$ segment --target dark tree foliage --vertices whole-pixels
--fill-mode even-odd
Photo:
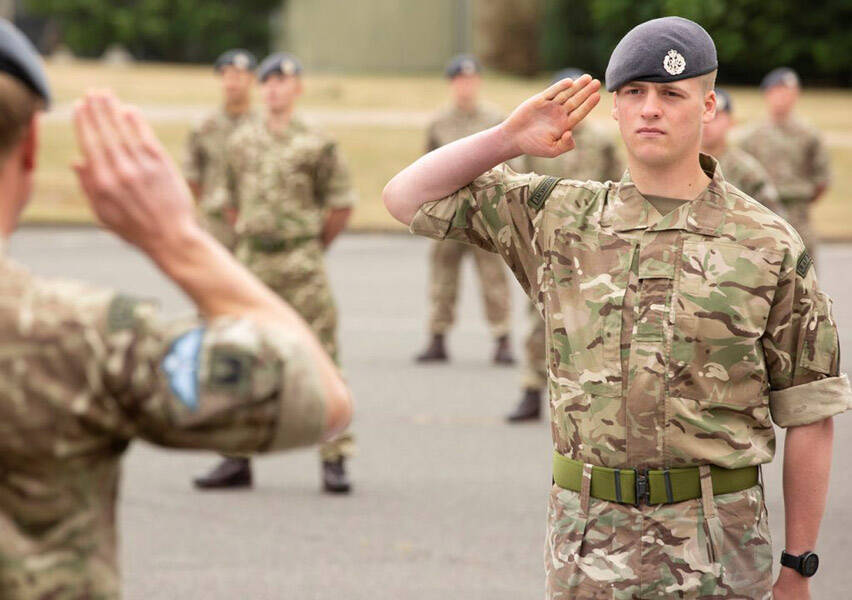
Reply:
[[[97,57],[111,44],[121,44],[137,58],[149,60],[186,61],[211,61],[227,48],[244,47],[261,56],[269,50],[271,30],[269,17],[284,4],[280,0],[26,0],[25,8],[28,13],[49,18],[60,26],[64,42],[79,56]]]
[[[808,84],[852,85],[852,0],[823,0],[807,3],[795,0],[642,0],[543,0],[545,5],[541,51],[543,63],[551,70],[573,65],[603,75],[610,52],[621,37],[635,25],[649,19],[669,15],[678,15],[698,21],[715,39],[720,62],[720,81],[755,85],[768,70],[783,65],[795,68]]]

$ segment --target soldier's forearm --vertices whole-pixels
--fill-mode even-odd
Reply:
[[[202,190],[201,183],[197,181],[191,180],[187,180],[187,183],[196,202],[200,200]]]
[[[442,198],[468,184],[484,172],[521,154],[499,125],[482,132],[466,137],[428,153],[400,172],[385,186],[382,197],[388,211],[398,220],[408,226],[418,210],[424,203]]]
[[[819,422],[788,429],[784,448],[783,481],[785,512],[786,551],[795,555],[815,549],[821,520],[825,509],[832,455],[833,435],[833,419],[829,418]]]

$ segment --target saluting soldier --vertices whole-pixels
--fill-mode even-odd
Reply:
[[[235,207],[237,241],[235,250],[237,258],[278,295],[287,301],[309,324],[329,354],[338,360],[337,313],[326,272],[324,253],[345,227],[357,198],[347,167],[335,141],[329,136],[309,126],[294,113],[296,102],[302,91],[302,64],[292,54],[276,53],[263,60],[257,71],[265,113],[261,120],[247,122],[232,134],[226,146],[226,171],[221,187],[212,193],[219,203]],[[348,493],[351,487],[344,461],[354,453],[354,437],[347,432],[320,447],[323,490],[334,493]],[[202,488],[245,487],[253,484],[250,460],[244,457],[226,457],[209,473],[195,480],[196,486]]]
[[[740,148],[729,144],[728,135],[734,124],[732,99],[728,92],[720,88],[716,88],[717,107],[715,117],[704,125],[702,139],[702,152],[712,156],[718,161],[719,166],[727,181],[780,216],[787,218],[786,210],[781,203],[776,189],[769,175],[756,159]]]
[[[445,337],[454,324],[461,264],[466,255],[472,255],[479,278],[481,293],[487,319],[495,340],[494,363],[503,365],[514,364],[514,359],[510,342],[511,319],[509,282],[502,261],[492,253],[450,240],[432,243],[430,258],[429,290],[430,306],[429,327],[430,339],[426,348],[415,358],[419,362],[440,362],[448,360]],[[458,55],[449,62],[445,72],[452,93],[452,104],[434,117],[428,127],[426,148],[427,152],[461,138],[491,127],[501,122],[504,116],[500,111],[480,101],[481,65],[472,55]]]
[[[587,76],[562,81],[522,103],[502,124],[434,151],[393,177],[382,194],[389,211],[418,234],[467,242],[500,254],[545,317],[554,456],[546,548],[547,593],[550,598],[807,598],[817,559],[813,553],[826,497],[832,450],[832,417],[846,410],[852,395],[847,377],[839,373],[839,343],[829,298],[819,290],[811,259],[798,234],[782,219],[725,181],[714,158],[700,154],[702,124],[714,118],[717,59],[713,40],[698,24],[676,16],[644,22],[626,34],[612,53],[606,73],[606,88],[615,93],[612,110],[626,147],[629,169],[619,182],[586,182],[515,172],[500,164],[521,154],[555,156],[574,148],[572,130],[599,101],[599,83]],[[781,573],[773,588],[771,576],[772,553],[759,467],[774,457],[774,424],[788,428],[784,453],[786,544]]]
[[[787,213],[787,218],[801,236],[810,255],[814,258],[818,239],[810,224],[810,211],[812,206],[827,190],[830,179],[830,162],[828,152],[820,132],[797,117],[794,111],[800,92],[800,79],[793,69],[782,67],[769,72],[761,82],[769,117],[746,133],[741,144],[743,149],[757,159],[770,175]]]
[[[3,255],[3,249],[29,196],[38,146],[38,112],[49,100],[48,85],[36,50],[4,19],[0,23],[0,144],[3,158],[0,211],[0,532],[0,596],[6,600],[117,599],[121,594],[117,554],[116,510],[121,457],[134,439],[142,439],[161,446],[245,453],[285,449],[328,439],[347,426],[351,409],[347,390],[335,366],[302,319],[254,277],[196,223],[193,202],[175,165],[139,114],[107,94],[92,94],[75,108],[74,120],[83,159],[74,167],[95,214],[106,227],[142,251],[195,302],[204,322],[168,325],[161,322],[150,303],[78,282],[39,278]]]
[[[227,248],[233,250],[235,242],[234,222],[236,215],[234,207],[217,202],[223,197],[215,198],[212,192],[219,187],[225,166],[225,150],[228,138],[236,128],[247,121],[257,120],[258,116],[252,108],[251,95],[255,82],[256,57],[245,49],[232,49],[224,53],[216,60],[214,68],[221,81],[223,100],[222,106],[205,117],[192,128],[187,140],[183,167],[185,176],[198,204],[199,215],[202,226]]]
[[[527,156],[522,159],[523,171],[579,180],[607,181],[619,179],[625,168],[618,154],[614,140],[606,128],[593,121],[585,121],[577,125],[572,133],[576,146],[575,150],[555,157]],[[546,334],[544,321],[533,303],[528,307],[530,330],[525,343],[525,357],[522,373],[522,396],[517,406],[507,417],[508,422],[515,422],[538,419],[541,411],[541,395],[547,384]],[[583,75],[583,71],[575,68],[568,68],[556,73],[550,85],[567,78],[577,79]]]

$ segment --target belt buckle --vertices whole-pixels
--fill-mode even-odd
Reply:
[[[650,505],[650,487],[648,475],[648,469],[640,469],[634,468],[635,478],[635,506],[639,506],[643,504]]]

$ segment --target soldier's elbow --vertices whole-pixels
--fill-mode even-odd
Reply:
[[[351,392],[341,378],[331,386],[326,396],[325,426],[322,440],[327,441],[336,437],[345,431],[348,427],[351,421],[353,412],[353,402]]]
[[[388,182],[384,188],[382,194],[382,200],[386,208],[391,215],[406,226],[410,225],[413,215],[406,205],[402,191],[398,181],[399,174]]]

